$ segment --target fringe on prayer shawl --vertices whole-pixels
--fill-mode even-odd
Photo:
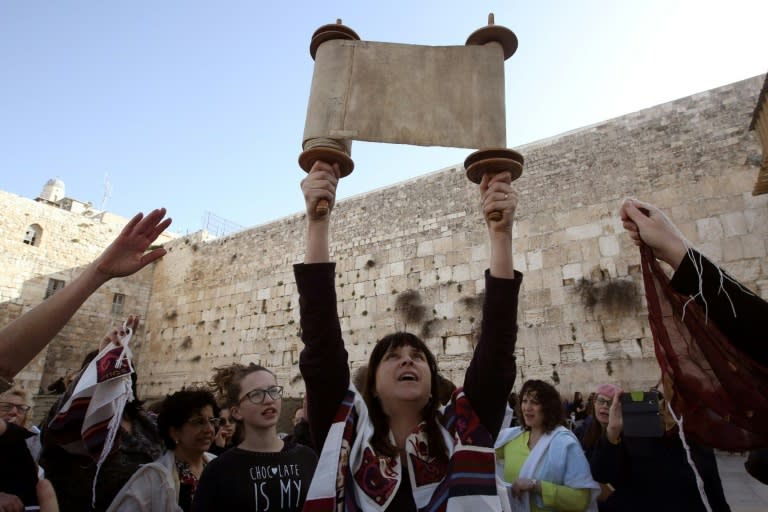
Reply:
[[[101,466],[113,450],[119,430],[124,409],[127,403],[134,400],[130,375],[134,372],[131,361],[132,355],[129,345],[133,332],[125,323],[122,328],[126,333],[120,340],[120,345],[110,344],[102,350],[84,370],[71,396],[50,423],[49,427],[53,430],[62,432],[71,431],[70,437],[78,430],[80,442],[71,442],[67,448],[71,451],[85,451],[96,460],[96,469],[92,484],[92,505],[95,506],[96,496],[96,487]]]

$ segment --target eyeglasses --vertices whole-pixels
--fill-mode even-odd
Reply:
[[[240,399],[240,404],[247,398],[252,404],[263,404],[266,399],[267,395],[273,400],[279,400],[282,396],[283,390],[283,386],[273,386],[266,389],[255,389],[247,393]]]
[[[0,402],[0,412],[6,413],[11,411],[14,407],[21,413],[25,413],[29,411],[31,407],[26,405],[17,404],[6,402]]]
[[[599,406],[605,406],[609,407],[612,405],[612,401],[601,398],[597,398],[595,401],[595,403]]]
[[[230,416],[226,418],[219,418],[220,424],[222,425],[226,423],[227,424],[233,424],[233,425],[237,423],[237,421],[234,417]]]
[[[188,419],[187,423],[191,426],[201,429],[206,427],[210,425],[214,430],[220,426],[221,420],[220,418],[213,418],[196,417]]]

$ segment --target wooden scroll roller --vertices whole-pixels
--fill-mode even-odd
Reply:
[[[351,139],[338,139],[318,137],[304,140],[303,145],[303,151],[299,156],[299,166],[308,173],[316,161],[323,161],[330,164],[338,164],[342,178],[347,176],[354,170],[354,163],[351,157]],[[319,47],[325,42],[332,40],[361,40],[356,32],[343,24],[341,19],[337,19],[336,23],[321,26],[313,33],[310,44],[310,54],[314,61]],[[315,213],[320,216],[326,216],[329,212],[330,206],[327,200],[321,198],[315,209]]]
[[[484,148],[470,156],[465,163],[469,179],[479,182],[483,174],[510,171],[516,179],[522,171],[522,156],[506,148],[506,131],[504,77],[504,62],[517,49],[517,38],[508,28],[494,25],[491,13],[488,26],[474,32],[463,46],[430,46],[362,41],[354,31],[340,23],[321,26],[312,36],[309,52],[315,62],[299,165],[308,173],[317,160],[339,165],[342,178],[352,172],[354,164],[350,157],[352,140],[441,147]],[[329,204],[319,204],[315,212],[321,216],[328,212]]]
[[[492,147],[478,150],[467,157],[464,163],[467,177],[470,181],[479,184],[485,174],[495,174],[507,171],[511,173],[513,181],[519,178],[522,173],[524,158],[519,152],[505,148]],[[501,47],[503,54],[503,60],[509,59],[516,51],[518,46],[518,40],[514,33],[506,27],[495,25],[493,12],[488,17],[488,25],[475,31],[467,38],[466,45],[496,45]],[[501,221],[503,214],[499,210],[488,213],[488,221]]]

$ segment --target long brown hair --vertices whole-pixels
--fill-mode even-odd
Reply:
[[[396,457],[399,449],[390,442],[389,435],[390,430],[388,418],[383,409],[379,399],[375,395],[377,370],[384,356],[389,350],[405,346],[409,346],[424,354],[431,372],[430,398],[421,412],[422,419],[426,424],[425,430],[427,435],[429,455],[442,462],[448,462],[447,449],[440,428],[438,420],[440,403],[438,396],[439,384],[439,377],[436,359],[424,342],[415,335],[405,332],[398,332],[386,336],[378,341],[370,355],[364,389],[362,391],[374,428],[371,444],[377,453],[390,457]]]

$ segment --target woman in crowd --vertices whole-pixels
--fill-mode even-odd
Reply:
[[[552,385],[540,380],[530,380],[525,382],[519,394],[518,414],[523,426],[504,429],[495,442],[499,476],[505,483],[501,498],[508,497],[510,510],[524,512],[546,510],[577,512],[596,508],[594,504],[599,487],[591,476],[588,463],[575,435],[563,425],[565,421],[560,395]]]
[[[220,409],[219,416],[219,425],[213,442],[209,451],[217,456],[222,454],[233,446],[233,439],[237,423],[228,407],[225,406]]]
[[[363,390],[350,385],[350,371],[338,316],[334,286],[335,266],[330,260],[329,227],[339,175],[338,166],[316,161],[302,185],[307,214],[307,227],[305,261],[294,268],[300,299],[301,328],[304,345],[299,364],[308,394],[308,418],[316,447],[322,447],[320,462],[306,504],[314,510],[371,510],[412,511],[424,509],[444,510],[453,503],[480,510],[499,510],[501,505],[495,488],[493,441],[503,420],[505,404],[515,378],[515,355],[517,298],[522,276],[514,270],[512,260],[512,224],[518,196],[511,186],[511,175],[506,172],[484,177],[479,189],[490,240],[490,270],[485,273],[485,294],[481,335],[464,380],[463,391],[458,389],[445,409],[440,408],[437,360],[423,340],[407,332],[393,333],[379,340],[371,352]],[[327,215],[316,213],[318,202],[327,200],[330,210]],[[490,212],[502,212],[501,220],[489,220]]]
[[[26,506],[33,506],[38,504],[35,490],[38,480],[38,471],[35,458],[29,448],[30,441],[39,438],[33,433],[26,429],[27,415],[30,408],[27,402],[27,391],[15,386],[0,395],[0,419],[8,425],[12,425],[13,430],[4,441],[1,453],[4,462],[0,467],[0,494],[5,493],[14,497]],[[33,445],[39,447],[39,441]]]
[[[615,397],[621,394],[620,388],[612,384],[601,384],[596,390],[593,409],[589,411],[591,420],[585,423],[586,428],[581,433],[577,432],[577,437],[579,437],[588,459],[589,459],[591,454],[599,439],[605,434],[605,430],[608,425],[610,407]]]
[[[277,436],[277,424],[281,410],[282,387],[278,385],[274,373],[261,366],[252,364],[241,369],[230,380],[227,397],[233,419],[242,424],[244,438],[240,444],[228,450],[210,464],[202,476],[193,505],[193,511],[205,512],[212,510],[287,511],[294,512],[301,511],[317,462],[317,457],[311,449],[300,444],[286,443]]]
[[[569,405],[568,410],[568,414],[573,416],[573,418],[577,427],[583,422],[587,415],[587,406],[584,401],[582,393],[577,391],[578,392],[574,392],[573,401]]]
[[[605,437],[609,421],[609,413],[613,400],[618,400],[622,390],[613,384],[601,384],[596,390],[593,408],[583,426],[586,427],[580,432],[575,432],[580,439],[583,448],[588,461],[592,461],[592,456],[601,438]],[[597,499],[599,511],[608,508],[603,504],[614,490],[613,484],[609,482],[599,482],[601,492]]]
[[[79,425],[75,431],[54,429],[49,426],[72,394],[85,370],[96,355],[111,343],[119,345],[125,332],[121,326],[111,330],[105,335],[98,350],[94,350],[85,357],[80,373],[66,392],[51,409],[42,432],[43,449],[40,462],[56,491],[62,510],[91,510],[96,470],[96,462],[88,452],[80,438]],[[100,467],[95,488],[95,505],[92,510],[105,511],[120,490],[140,466],[156,460],[162,453],[162,443],[155,423],[146,411],[136,392],[137,374],[131,373],[133,400],[125,405],[113,450]],[[130,315],[124,324],[135,334],[139,326],[139,316]]]
[[[623,435],[624,425],[620,398],[621,390],[616,388],[608,409],[608,421],[594,444],[590,443],[589,454],[590,468],[595,479],[606,484],[602,489],[600,507],[601,512],[629,512],[650,510],[671,512],[680,510],[726,512],[730,511],[724,494],[713,451],[688,441],[693,467],[689,464],[674,421],[665,414],[666,403],[660,399],[660,410],[665,426],[665,434],[659,437],[627,437]],[[696,479],[698,475],[702,481],[704,494],[708,501],[710,509],[705,508]],[[605,420],[605,404],[602,404],[598,420]]]
[[[181,510],[188,512],[192,509],[192,501],[195,495],[200,477],[206,466],[215,456],[207,452],[212,443],[219,420],[217,416],[218,408],[212,394],[206,390],[191,389],[177,392],[167,397],[163,402],[158,418],[158,427],[167,451],[157,461],[141,466],[116,496],[108,511],[135,511],[160,512]]]
[[[4,393],[0,394],[0,418],[5,420],[10,423],[14,423],[28,430],[31,435],[26,439],[26,443],[33,458],[36,463],[39,459],[41,450],[40,435],[40,431],[37,426],[30,425],[30,414],[29,395],[27,391],[17,386],[15,386]]]

